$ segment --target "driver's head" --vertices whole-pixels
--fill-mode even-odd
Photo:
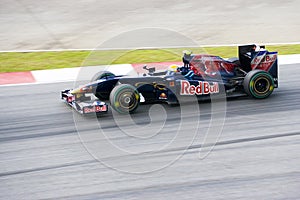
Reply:
[[[185,55],[190,56],[192,53],[192,51],[185,50],[183,51],[184,57]]]
[[[168,68],[169,71],[176,72],[178,71],[179,66],[178,66],[174,64],[172,66],[171,64]]]
[[[253,44],[252,49],[254,51],[260,51],[260,46],[256,44]]]

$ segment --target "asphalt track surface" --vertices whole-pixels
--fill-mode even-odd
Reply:
[[[187,116],[187,120],[199,119],[200,123],[197,136],[191,145],[186,145],[189,135],[196,130],[193,124],[185,123],[182,127],[185,135],[175,135],[177,142],[174,146],[163,146],[174,137],[174,132],[181,120],[180,107],[172,107],[164,106],[168,118],[159,134],[152,137],[140,138],[139,142],[135,142],[134,137],[122,134],[111,113],[96,119],[92,117],[82,117],[76,114],[59,100],[59,90],[70,87],[73,83],[59,83],[0,87],[1,102],[0,133],[0,199],[160,199],[300,199],[300,193],[300,131],[299,76],[300,64],[280,65],[280,87],[266,100],[256,100],[249,98],[240,98],[227,101],[227,110],[223,130],[214,148],[205,158],[199,159],[199,152],[205,153],[208,147],[203,147],[203,137],[211,118],[210,111],[212,105],[208,102],[199,103],[200,115],[191,113]],[[149,118],[147,109],[151,105],[143,105],[133,117],[137,124],[145,126],[152,121],[150,131],[161,125],[159,120],[161,116],[153,114],[153,119]],[[116,155],[107,148],[105,141],[109,141],[128,151],[141,152],[156,150],[156,153]],[[98,121],[102,125],[101,129],[107,134],[107,138],[97,139],[100,130],[92,128]],[[94,146],[102,158],[97,160],[94,155],[86,150]],[[135,137],[144,136],[148,131],[136,131]],[[168,165],[167,161],[176,161]]]
[[[194,40],[200,45],[231,44],[258,43],[276,43],[299,42],[300,22],[299,24],[300,14],[299,10],[300,0],[254,0],[248,1],[232,0],[228,1],[218,0],[191,0],[187,1],[177,0],[162,1],[158,0],[149,0],[145,1],[135,0],[126,1],[122,0],[79,0],[75,2],[71,0],[36,1],[32,0],[0,0],[0,50],[5,51],[11,50],[66,49],[92,49],[117,35],[138,29],[151,28],[171,30]],[[160,46],[152,45],[160,48],[162,41],[171,39],[170,45],[182,46],[186,45],[179,42],[177,37],[169,33],[159,37]],[[147,33],[143,38],[156,37]],[[119,44],[118,48],[123,47]],[[130,42],[134,44],[134,40]]]

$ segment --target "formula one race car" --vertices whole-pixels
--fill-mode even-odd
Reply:
[[[169,104],[178,104],[181,97],[196,96],[198,100],[210,98],[213,95],[217,95],[224,90],[226,97],[247,95],[259,99],[267,98],[278,85],[278,71],[277,52],[268,52],[263,45],[259,50],[256,45],[246,45],[238,47],[238,52],[239,58],[224,59],[218,56],[208,55],[204,55],[184,54],[189,58],[183,57],[184,66],[171,65],[166,71],[156,72],[155,68],[142,67],[149,73],[134,77],[125,75],[117,76],[110,72],[106,71],[99,72],[92,78],[92,82],[73,90],[65,90],[61,91],[61,99],[80,113],[84,114],[91,113],[99,113],[108,112],[108,104],[116,111],[120,113],[132,113],[137,109],[141,102],[148,102],[152,103],[161,102],[165,102]]]

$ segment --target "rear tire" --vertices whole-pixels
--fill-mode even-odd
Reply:
[[[274,89],[274,83],[273,78],[268,72],[261,70],[252,70],[254,71],[250,71],[245,77],[243,82],[243,86],[246,93],[250,96],[257,99],[262,99],[266,98],[270,95],[271,95]]]
[[[110,98],[109,99],[111,107],[116,111],[121,114],[125,114],[132,113],[136,110],[139,105],[140,100],[140,96],[136,88],[131,85],[127,84],[122,84],[115,87],[114,87],[110,94]]]

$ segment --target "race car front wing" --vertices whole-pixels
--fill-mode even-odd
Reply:
[[[79,113],[84,115],[94,113],[98,114],[103,113],[107,113],[108,111],[108,105],[104,102],[100,101],[97,99],[93,99],[91,95],[92,95],[91,93],[89,97],[88,94],[72,94],[70,89],[66,90],[62,90],[61,93],[61,100],[71,107]]]

